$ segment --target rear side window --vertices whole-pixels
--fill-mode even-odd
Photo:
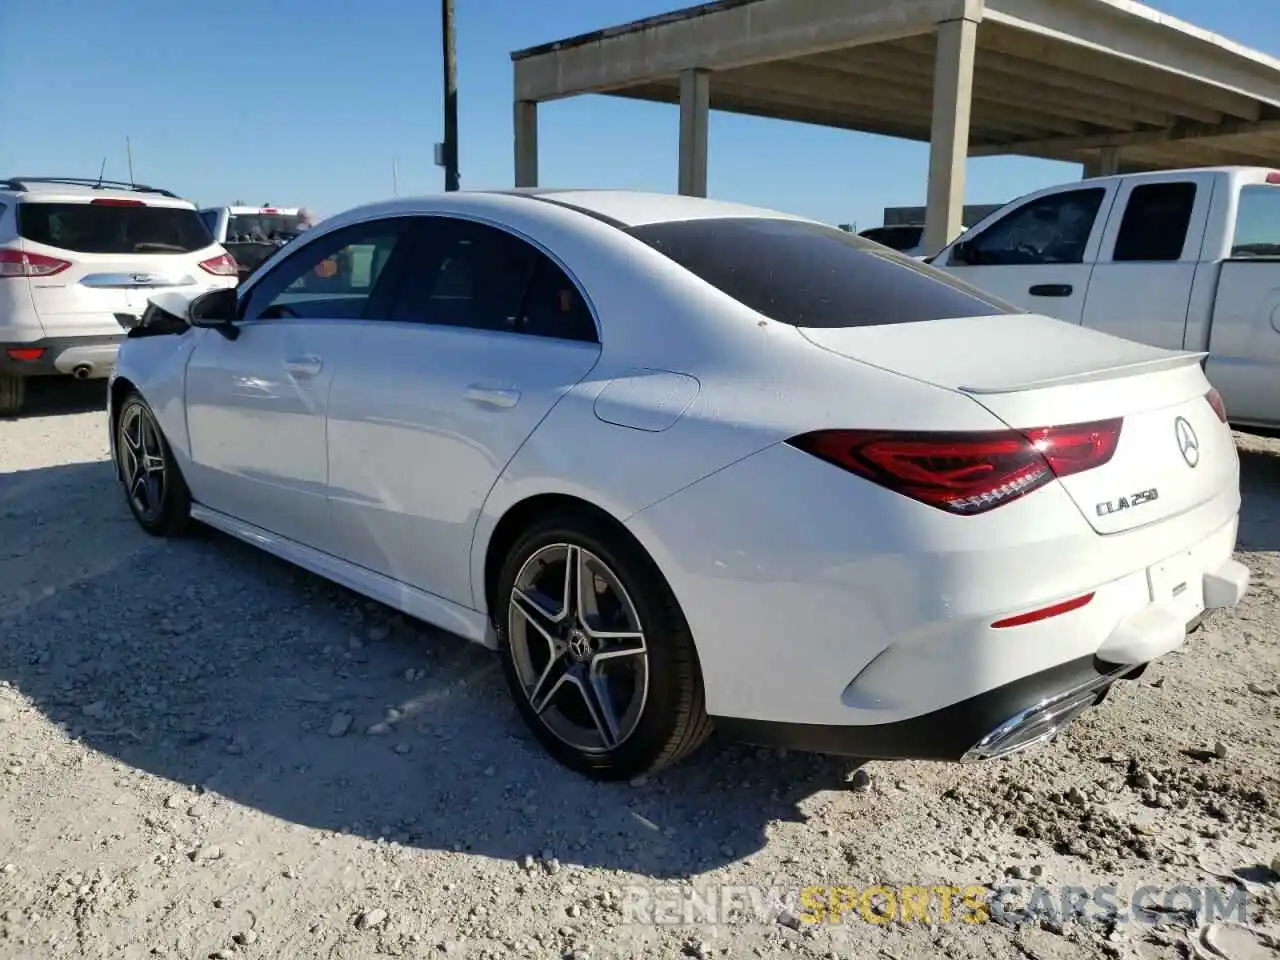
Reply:
[[[193,208],[146,206],[124,206],[108,204],[23,202],[18,205],[19,234],[27,240],[73,252],[99,254],[184,254],[204,249],[212,244],[212,237]]]
[[[1231,254],[1232,258],[1280,257],[1280,186],[1262,185],[1250,185],[1242,188],[1240,192],[1235,232]]]
[[[205,211],[200,213],[200,217],[202,222],[211,235],[216,235],[217,224],[219,212],[216,210]]]
[[[1136,186],[1130,193],[1115,244],[1112,261],[1176,261],[1182,257],[1196,196],[1196,185],[1192,182],[1169,182]]]
[[[1025,312],[978,290],[945,273],[840,230],[807,222],[760,218],[720,218],[659,223],[630,228],[628,232],[739,302],[771,319],[797,327],[828,328],[872,326],[974,316]]]

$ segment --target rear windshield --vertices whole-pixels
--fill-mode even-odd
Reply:
[[[1265,257],[1269,258],[1280,257],[1280,186],[1259,184],[1243,187],[1240,192],[1235,234],[1230,256],[1236,258]]]
[[[228,221],[227,232],[227,240],[234,242],[258,242],[270,240],[284,240],[291,239],[303,230],[303,219],[296,215],[249,214],[231,214]]]
[[[923,232],[923,227],[878,227],[863,231],[860,235],[864,238],[889,247],[897,251],[906,251],[919,246],[922,240]]]
[[[739,302],[773,320],[798,327],[835,328],[882,325],[964,317],[1026,312],[984,293],[947,274],[841,230],[807,222],[776,219],[718,218],[660,223],[630,228],[628,232]]]
[[[19,235],[31,241],[73,252],[107,254],[182,254],[204,249],[212,244],[212,238],[193,208],[149,206],[118,206],[105,204],[24,202],[18,205]]]

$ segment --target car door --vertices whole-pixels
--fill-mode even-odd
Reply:
[[[189,361],[186,376],[186,408],[193,463],[189,482],[195,498],[205,505],[283,537],[324,551],[333,547],[327,497],[328,467],[326,413],[335,374],[356,348],[364,318],[384,311],[391,286],[391,264],[407,222],[399,218],[371,220],[320,235],[256,280],[241,298],[237,337],[230,339],[214,329],[195,330],[200,339]]]
[[[470,547],[480,507],[508,462],[562,395],[586,376],[600,356],[596,323],[581,290],[560,265],[531,242],[495,226],[460,218],[420,217],[391,320],[369,324],[357,350],[345,360],[333,387],[329,416],[331,512],[343,555],[377,572],[462,605],[471,606]]]
[[[1089,282],[1083,315],[1083,325],[1154,346],[1182,349],[1193,285],[1201,255],[1212,194],[1213,174],[1176,174],[1154,176],[1150,174],[1121,181],[1112,213],[1102,239],[1100,253]]]
[[[933,262],[969,282],[1031,312],[1046,314],[1073,323],[1081,323],[1086,292],[1114,188],[1111,183],[1043,194],[1030,198],[986,227],[979,228],[946,250]]]

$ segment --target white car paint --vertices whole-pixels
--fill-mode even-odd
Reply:
[[[1021,197],[982,221],[937,256],[933,263],[1013,303],[1068,321],[1154,346],[1205,352],[1207,377],[1221,392],[1233,423],[1266,427],[1280,425],[1280,170],[1248,167],[1221,167],[1130,174],[1057,185]],[[1065,210],[1068,197],[1096,196],[1096,211],[1080,221],[1088,237],[1071,256],[1046,253],[1049,244],[1073,232],[1070,224],[1047,220],[1042,230],[1028,230],[1026,223],[1033,208]],[[1020,230],[1029,240],[1027,262],[970,263],[963,252]],[[1150,243],[1127,243],[1121,231],[1143,225],[1144,203],[1157,191],[1185,191],[1180,200],[1164,200],[1166,212],[1145,222]]]
[[[110,392],[136,388],[152,406],[193,493],[195,517],[337,582],[478,642],[494,643],[485,565],[499,521],[532,498],[552,494],[585,500],[624,525],[660,568],[693,631],[710,714],[723,722],[811,725],[837,731],[916,718],[1095,655],[1127,671],[1184,644],[1188,623],[1208,608],[1234,606],[1246,589],[1247,571],[1232,559],[1240,501],[1238,463],[1229,430],[1206,399],[1210,389],[1193,353],[1158,350],[1040,316],[1000,313],[845,328],[801,328],[766,317],[626,233],[622,227],[743,217],[809,224],[771,211],[688,198],[594,191],[516,192],[400,199],[340,214],[273,256],[242,290],[242,303],[295,251],[347,226],[395,217],[453,217],[498,227],[552,256],[589,300],[599,344],[385,319],[246,320],[234,341],[209,328],[127,341]],[[815,430],[1008,432],[1123,417],[1111,460],[976,515],[956,515],[862,478],[785,442]],[[1083,597],[1075,608],[1016,627],[994,624]],[[891,269],[938,284],[944,275],[894,256]],[[1200,458],[1193,468],[1180,452],[1181,420],[1195,432]],[[1102,506],[1153,488],[1159,496],[1103,514]]]

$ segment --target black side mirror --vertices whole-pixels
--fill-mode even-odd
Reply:
[[[239,331],[235,324],[238,314],[238,300],[236,288],[220,288],[205,293],[192,300],[188,308],[187,319],[191,326],[211,328],[215,329],[229,340],[234,340],[239,336]]]

